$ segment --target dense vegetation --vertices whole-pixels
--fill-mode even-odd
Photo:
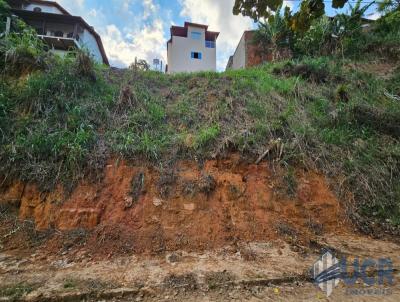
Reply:
[[[283,50],[290,50],[294,57],[300,58],[306,56],[334,56],[340,58],[350,58],[358,60],[363,59],[370,59],[374,60],[378,57],[384,57],[387,59],[399,60],[400,56],[399,44],[400,38],[400,11],[398,6],[393,10],[389,10],[385,15],[374,23],[365,19],[364,15],[374,2],[364,5],[362,0],[358,0],[354,6],[350,5],[349,13],[340,13],[333,17],[329,17],[322,15],[313,18],[300,30],[298,24],[294,27],[292,14],[289,10],[285,10],[284,14],[277,14],[271,17],[265,22],[259,22],[259,29],[255,38],[255,42],[260,44],[267,51],[271,52],[275,57],[279,57],[279,53]]]
[[[131,160],[144,160],[162,168],[172,167],[177,159],[187,158],[199,161],[224,155],[234,150],[253,163],[268,147],[280,145],[268,157],[293,175],[293,167],[318,169],[331,178],[338,193],[347,203],[350,217],[366,232],[370,232],[378,225],[394,233],[400,224],[400,74],[399,59],[386,52],[368,54],[378,62],[358,61],[335,54],[324,56],[317,52],[311,57],[300,57],[293,60],[264,65],[257,68],[219,73],[178,74],[173,76],[138,69],[116,70],[94,64],[85,52],[77,52],[63,59],[51,55],[26,27],[18,35],[12,34],[0,40],[1,77],[0,82],[0,179],[2,185],[16,179],[37,183],[44,189],[50,189],[59,182],[71,187],[84,177],[101,177],[102,169],[110,157],[119,157]],[[363,34],[384,39],[395,49],[399,48],[398,32],[393,26],[398,20],[395,14],[389,14],[396,22],[383,18],[374,29]]]

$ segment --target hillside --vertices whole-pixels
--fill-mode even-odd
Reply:
[[[93,72],[81,74],[79,58],[54,63],[49,72],[36,72],[17,78],[3,78],[1,89],[1,124],[2,142],[0,150],[2,183],[0,236],[2,250],[33,253],[28,263],[42,263],[46,258],[63,257],[77,263],[137,254],[159,256],[172,251],[171,261],[186,263],[180,251],[205,252],[230,246],[246,261],[264,261],[266,249],[245,242],[281,241],[289,247],[280,260],[293,257],[292,252],[309,256],[302,266],[294,266],[293,279],[284,277],[283,283],[308,279],[301,271],[316,257],[315,252],[326,246],[342,251],[346,249],[331,237],[346,238],[346,243],[374,250],[357,231],[381,237],[385,234],[399,235],[400,157],[399,129],[400,113],[400,68],[390,63],[340,61],[328,58],[309,59],[271,64],[248,70],[168,76],[160,73],[110,69],[94,66]],[[57,292],[71,291],[72,297],[120,287],[103,276],[99,280],[96,271],[87,271],[85,275],[60,275]],[[27,273],[42,270],[38,265],[14,280],[3,292],[16,296],[31,292],[47,295],[52,289],[38,286],[35,280],[40,275]],[[174,293],[181,283],[197,286],[193,276],[183,269],[177,277],[165,267],[165,281]],[[217,288],[238,278],[250,278],[233,272],[205,278],[209,288]],[[111,291],[110,297],[144,295],[154,299],[146,290]],[[97,270],[109,270],[105,276],[112,277],[120,268],[100,263]],[[281,280],[277,267],[272,275],[261,280]],[[212,263],[219,263],[218,253],[209,256]],[[46,285],[47,273],[40,277]],[[386,250],[395,252],[396,248],[387,246]],[[229,264],[221,261],[219,268]],[[276,253],[274,244],[270,253]]]
[[[61,183],[68,192],[82,179],[101,179],[105,165],[111,158],[150,166],[164,173],[172,173],[177,161],[190,160],[201,166],[206,160],[225,158],[236,152],[243,162],[253,163],[267,150],[271,151],[264,158],[275,169],[279,169],[287,182],[289,195],[296,193],[296,170],[319,171],[330,180],[332,188],[348,210],[349,217],[365,232],[372,232],[376,224],[391,229],[399,224],[399,140],[400,103],[396,97],[400,92],[400,71],[395,65],[383,63],[357,63],[320,58],[266,65],[259,68],[221,73],[183,74],[172,76],[151,72],[96,69],[96,75],[77,77],[75,65],[70,62],[58,63],[47,73],[37,72],[17,81],[10,79],[1,82],[1,122],[2,136],[0,174],[4,176],[3,185],[18,180],[39,185],[40,190],[51,190]]]
[[[63,58],[51,54],[32,30],[20,24],[22,33],[12,33],[0,41],[0,298],[12,301],[103,301],[175,301],[238,300],[261,301],[265,298],[295,301],[297,296],[308,301],[322,299],[312,287],[309,269],[327,248],[341,256],[381,259],[392,259],[395,277],[399,276],[400,189],[400,40],[395,26],[384,35],[376,30],[345,38],[328,54],[322,54],[333,44],[330,33],[321,48],[304,34],[303,51],[290,60],[268,63],[252,69],[169,75],[137,68],[119,69],[96,64],[85,51],[75,51]],[[400,16],[395,12],[377,28],[383,28]],[[391,287],[393,302],[400,297],[399,286]],[[338,302],[346,298],[346,288],[335,293]],[[323,17],[319,22],[324,26],[330,21]],[[381,273],[373,268],[372,276]]]

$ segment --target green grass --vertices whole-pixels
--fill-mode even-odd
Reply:
[[[197,149],[204,147],[216,140],[216,139],[220,133],[220,129],[218,125],[211,125],[213,126],[205,127],[201,128],[195,138],[194,144],[194,148]]]
[[[70,278],[65,280],[63,285],[64,289],[76,289],[78,287],[79,283],[79,281],[74,279],[73,279]]]
[[[15,285],[9,286],[4,286],[0,287],[0,297],[6,298],[8,302],[9,301],[19,301],[26,295],[33,291],[38,286],[34,285],[25,283],[20,283]]]

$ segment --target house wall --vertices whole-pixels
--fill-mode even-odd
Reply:
[[[83,48],[87,48],[93,56],[96,61],[102,64],[103,60],[96,38],[95,38],[92,33],[85,29],[81,35],[80,38],[79,43]]]
[[[24,10],[33,11],[35,7],[39,7],[41,8],[43,13],[64,14],[56,7],[51,5],[38,4],[34,3],[33,4],[29,4],[24,7]]]
[[[265,50],[258,44],[254,43],[254,31],[245,31],[242,37],[232,58],[232,62],[228,62],[227,69],[237,69],[248,68],[252,67],[257,66],[265,62],[277,61],[278,60],[288,59],[292,57],[292,53],[290,49],[284,48],[274,53],[270,50]]]
[[[237,47],[232,59],[232,63],[231,68],[234,69],[241,69],[246,68],[246,41],[245,36],[246,38],[245,32],[242,36],[240,41]]]
[[[206,48],[205,43],[205,28],[189,27],[188,30],[188,38],[184,37],[172,36],[172,43],[168,43],[168,73],[186,72],[209,71],[216,71],[216,48]],[[200,32],[202,37],[198,40],[196,40],[191,38],[191,31]],[[191,52],[198,52],[202,53],[202,59],[200,60],[191,58]]]
[[[257,66],[263,63],[264,62],[273,60],[272,53],[267,52],[263,51],[263,50],[260,44],[256,44],[252,41],[254,41],[254,31],[248,31],[245,33],[246,47],[246,68]]]

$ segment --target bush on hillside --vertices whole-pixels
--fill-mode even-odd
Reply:
[[[77,75],[81,77],[85,77],[89,78],[93,80],[96,80],[95,69],[95,65],[94,60],[92,56],[88,50],[84,49],[82,50],[77,50],[72,54],[76,57],[75,62],[75,67]]]
[[[386,15],[377,20],[376,26],[374,30],[375,34],[380,36],[384,39],[391,40],[395,40],[400,41],[400,11],[394,11],[396,12],[389,13]]]
[[[297,39],[295,46],[298,52],[304,55],[314,56],[326,54],[327,55],[335,52],[336,44],[332,36],[332,30],[333,26],[331,21],[328,17],[324,16],[320,18],[313,21],[311,25],[309,30],[301,37]]]
[[[32,29],[27,27],[18,33],[11,33],[2,39],[0,39],[0,67],[2,67],[3,72],[9,75],[17,75],[26,74],[39,69],[44,69],[46,65],[46,55],[44,42],[39,37],[38,39],[36,32]]]
[[[290,14],[285,13],[285,17],[278,14],[269,20],[266,24],[260,22],[259,29],[256,34],[257,42],[263,46],[265,52],[274,54],[278,48],[289,47],[293,50],[296,57],[309,56],[315,57],[329,55],[358,59],[365,58],[365,54],[376,54],[388,57],[392,59],[400,59],[400,12],[396,10],[385,15],[374,24],[366,24],[365,20],[363,16],[373,3],[362,6],[362,1],[358,0],[348,13],[337,14],[334,18],[330,18],[323,16],[314,19],[311,23],[308,30],[304,32],[294,32],[292,27],[288,26],[291,24]]]
[[[370,127],[376,131],[384,134],[393,136],[395,138],[400,138],[400,113],[394,112],[387,112],[380,110],[375,109],[368,106],[362,105],[358,105],[353,108],[352,112],[354,116],[355,121],[360,124]]]

